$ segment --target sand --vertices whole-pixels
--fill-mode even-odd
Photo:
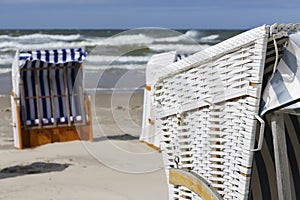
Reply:
[[[92,98],[94,115],[94,142],[73,141],[71,142],[48,144],[37,148],[21,150],[14,149],[13,142],[12,128],[10,127],[11,119],[10,101],[8,97],[0,97],[0,160],[0,199],[10,200],[21,199],[28,199],[32,200],[37,199],[56,199],[101,199],[105,200],[116,199],[167,199],[168,190],[165,175],[163,168],[161,153],[138,141],[141,127],[143,94],[136,94],[132,96],[123,94],[117,95],[111,99],[111,95],[107,94],[101,94]]]

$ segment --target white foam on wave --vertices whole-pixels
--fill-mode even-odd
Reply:
[[[185,42],[192,43],[197,43],[196,39],[188,35],[184,34],[179,34],[175,36],[161,37],[157,38],[153,37],[140,33],[141,34],[127,35],[122,35],[122,34],[110,37],[106,39],[100,38],[88,38],[87,41],[95,43],[99,45],[108,46],[130,45],[138,44],[141,45],[147,45],[155,43],[177,43],[182,42],[187,43]]]
[[[86,69],[84,70],[91,71],[108,70],[116,69],[137,70],[145,70],[146,68],[146,63],[144,64],[126,64],[118,65],[110,64],[104,65],[106,64],[99,65],[95,65],[85,64],[84,68]]]
[[[122,45],[128,45],[137,44],[141,45],[145,44],[149,44],[153,43],[154,39],[150,37],[143,34],[136,34],[134,35],[118,35],[111,37],[108,38],[104,40],[100,40],[98,44],[101,45],[115,46]]]
[[[190,37],[187,36],[183,34],[184,35],[180,35],[172,37],[158,38],[154,40],[155,42],[166,43],[166,42],[171,43],[177,43],[181,42],[188,43],[196,43],[196,41]]]
[[[90,46],[93,44],[84,41],[78,42],[49,42],[33,44],[22,44],[18,42],[14,42],[10,41],[11,42],[4,42],[0,43],[0,51],[14,50],[19,49],[44,49],[59,48],[74,47]]]
[[[125,55],[116,56],[98,55],[93,55],[92,53],[90,54],[89,54],[86,60],[86,62],[97,63],[104,63],[121,62],[125,63],[134,62],[132,63],[141,62],[146,62],[150,59],[150,55],[148,56],[123,56]]]
[[[162,51],[173,51],[175,50],[181,53],[194,53],[198,51],[200,51],[210,46],[211,45],[207,45],[191,44],[151,44],[149,48],[153,51],[161,52]]]
[[[0,74],[10,73],[11,72],[11,68],[0,68]]]
[[[7,54],[0,54],[0,65],[10,65],[13,61],[14,58],[13,55]]]
[[[18,36],[2,35],[0,35],[0,41],[1,39],[18,41],[25,40],[35,40],[39,39],[40,40],[44,39],[59,40],[71,41],[80,39],[81,35],[79,34],[64,35],[48,34],[44,34],[37,33],[33,34],[23,35]]]
[[[198,31],[196,30],[189,30],[187,31],[186,31],[184,35],[190,38],[196,39],[197,38],[202,34]]]
[[[212,42],[216,40],[216,39],[220,37],[218,34],[215,34],[207,36],[201,38],[200,41],[203,42]]]

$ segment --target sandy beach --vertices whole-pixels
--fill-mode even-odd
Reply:
[[[20,150],[14,149],[12,129],[10,126],[11,118],[10,100],[9,97],[0,97],[0,113],[1,117],[0,124],[0,199],[10,200],[19,199],[38,200],[43,199],[52,200],[61,199],[101,199],[105,200],[114,199],[167,199],[167,184],[165,178],[165,173],[162,167],[162,162],[161,153],[160,153],[137,140],[141,130],[143,93],[131,95],[121,94],[115,95],[112,99],[110,94],[104,94],[96,95],[92,102],[94,114],[93,122],[94,136],[94,142],[73,141],[71,142],[50,144],[31,149]]]

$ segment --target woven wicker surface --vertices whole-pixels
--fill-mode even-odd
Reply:
[[[253,155],[251,150],[254,146],[257,122],[254,115],[258,113],[259,100],[264,66],[264,61],[267,45],[268,34],[267,29],[263,26],[244,33],[168,66],[162,70],[153,90],[155,112],[157,116],[157,130],[161,130],[161,146],[167,174],[169,168],[180,168],[193,171],[205,178],[226,199],[245,199],[248,195]],[[201,199],[188,189],[181,186],[169,185],[170,199]]]

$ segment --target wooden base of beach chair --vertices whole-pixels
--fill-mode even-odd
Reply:
[[[72,126],[53,128],[46,128],[38,129],[24,130],[24,128],[21,129],[22,141],[22,148],[34,147],[56,142],[64,142],[78,140],[88,140],[92,141],[91,126],[92,125],[85,125],[81,126]]]
[[[78,140],[93,141],[93,137],[91,119],[91,108],[89,99],[85,95],[85,108],[87,112],[88,118],[89,120],[84,122],[83,124],[79,124],[79,122],[70,126],[66,123],[48,125],[49,127],[38,128],[38,126],[27,127],[25,128],[21,123],[20,108],[18,102],[14,99],[16,118],[15,127],[17,127],[18,136],[18,149],[22,149],[27,148],[39,146],[46,144],[57,142],[64,142]]]

